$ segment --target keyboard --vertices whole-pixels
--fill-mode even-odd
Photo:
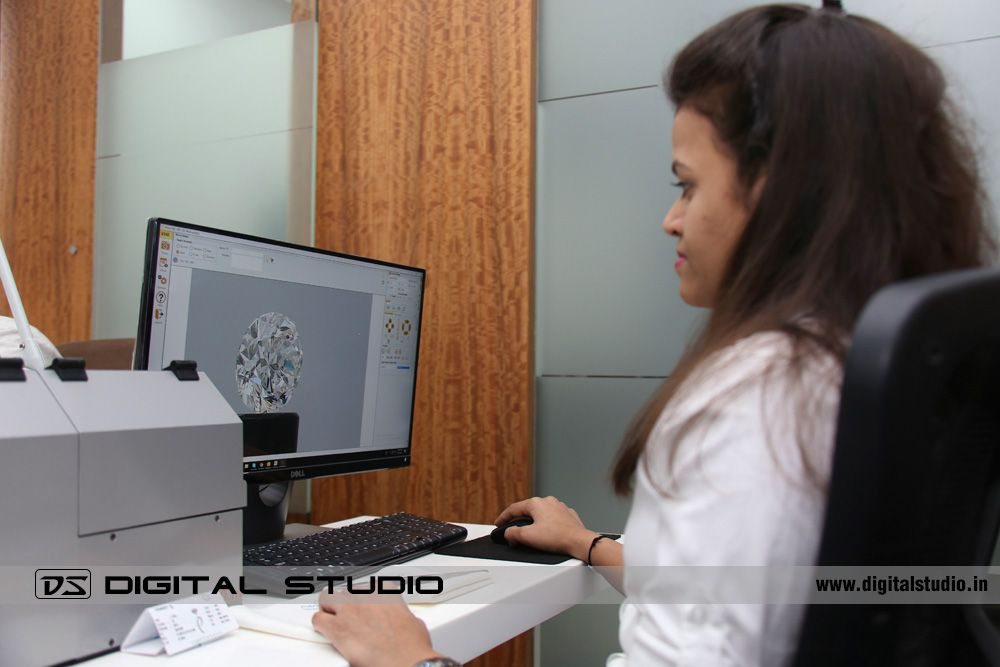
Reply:
[[[265,588],[269,594],[288,598],[308,593],[303,584],[288,588],[286,578],[290,576],[301,577],[359,576],[373,572],[384,566],[413,559],[445,546],[465,539],[468,530],[457,525],[404,513],[398,513],[323,531],[300,538],[249,546],[243,549],[245,590]],[[325,581],[320,580],[315,590],[326,590]]]

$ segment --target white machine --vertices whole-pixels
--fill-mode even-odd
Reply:
[[[242,510],[247,498],[242,472],[242,422],[205,374],[199,373],[195,381],[183,381],[174,372],[88,371],[80,369],[42,370],[33,342],[0,243],[0,275],[24,340],[26,368],[20,369],[20,360],[0,359],[0,665],[48,665],[117,649],[144,605],[75,596],[79,584],[67,570],[176,566],[218,569],[237,580],[242,566]],[[38,569],[55,572],[43,586]]]

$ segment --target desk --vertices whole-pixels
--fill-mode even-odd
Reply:
[[[436,650],[464,663],[609,587],[603,577],[573,558],[560,565],[542,566],[511,562],[456,557],[432,554],[412,561],[407,566],[472,566],[496,568],[511,576],[499,587],[494,576],[492,603],[459,604],[461,597],[444,604],[418,607],[413,610],[427,624]],[[331,646],[240,629],[219,640],[169,658],[165,655],[151,657],[115,653],[84,663],[89,667],[180,667],[232,665],[243,667],[272,667],[276,664],[319,665],[326,667],[342,667],[348,664]],[[468,540],[489,534],[494,525],[460,524],[469,531]],[[475,599],[480,600],[487,589],[481,589]],[[520,576],[516,569],[520,567],[524,574]]]

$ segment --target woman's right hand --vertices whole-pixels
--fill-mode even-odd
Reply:
[[[506,530],[505,537],[510,543],[523,545],[550,552],[564,553],[578,559],[586,561],[592,540],[599,534],[586,528],[575,511],[554,497],[550,496],[545,498],[535,497],[520,501],[512,504],[502,511],[495,521],[496,526],[520,517],[530,516],[535,523],[525,526],[512,526]]]

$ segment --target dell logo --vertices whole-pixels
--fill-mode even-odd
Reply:
[[[39,599],[89,599],[91,595],[91,572],[87,569],[68,569],[64,570],[48,569],[40,569],[35,571],[35,597]]]
[[[305,474],[304,470],[300,469],[290,471],[290,479],[304,478]]]

